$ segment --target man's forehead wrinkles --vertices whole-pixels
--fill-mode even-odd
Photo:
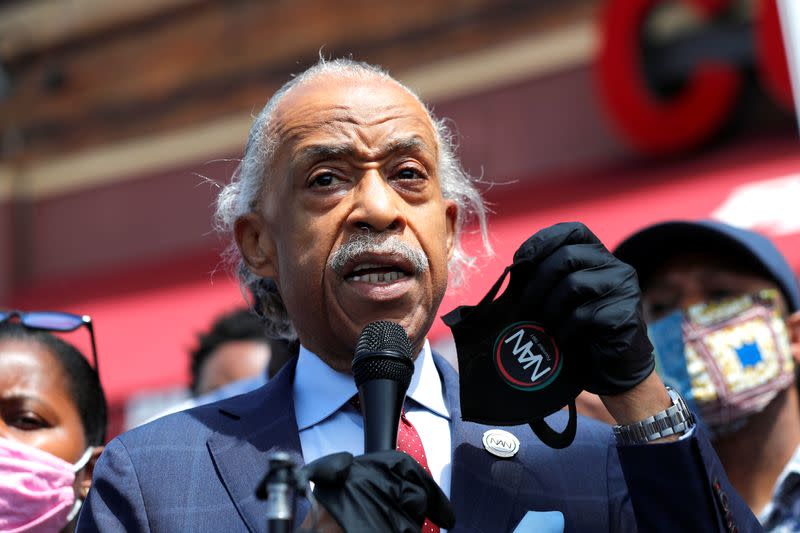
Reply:
[[[363,129],[367,132],[370,128],[379,127],[397,121],[407,121],[415,128],[433,129],[429,120],[418,117],[411,113],[396,113],[392,114],[378,113],[354,113],[349,111],[345,112],[335,113],[327,111],[312,113],[313,119],[306,116],[290,122],[285,122],[281,124],[285,130],[290,131],[296,130],[304,132],[322,129],[330,131],[337,131],[343,127],[357,127],[359,132]]]
[[[356,143],[351,141],[313,144],[302,147],[298,150],[294,159],[298,163],[308,162],[345,157],[372,160],[384,159],[396,153],[416,153],[420,152],[427,153],[432,152],[432,147],[416,134],[408,137],[390,139],[386,142],[373,148],[367,148],[366,143],[360,142]]]
[[[362,109],[355,113],[351,112],[354,123],[360,125],[368,127],[375,126],[379,126],[393,120],[412,120],[415,122],[421,122],[415,109],[410,109],[406,106],[396,105],[389,105],[379,107],[375,109]]]
[[[327,122],[338,121],[366,126],[377,125],[393,119],[417,119],[424,117],[426,123],[430,124],[428,113],[418,101],[409,101],[405,94],[388,103],[382,103],[372,100],[368,96],[366,101],[322,101],[308,96],[293,98],[289,101],[279,104],[275,112],[275,118],[280,122],[287,120],[294,121],[298,120],[303,123],[308,124],[311,117],[318,117],[313,122]]]

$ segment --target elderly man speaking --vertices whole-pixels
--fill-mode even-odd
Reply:
[[[458,240],[464,224],[475,217],[485,231],[482,198],[456,160],[447,130],[412,92],[379,68],[348,60],[322,61],[288,82],[272,97],[253,124],[241,166],[218,200],[218,221],[236,240],[232,251],[243,284],[253,291],[271,334],[300,340],[300,355],[269,383],[252,393],[166,417],[121,435],[107,446],[95,470],[93,487],[80,518],[79,531],[265,531],[268,504],[255,495],[272,453],[284,450],[306,464],[316,460],[315,505],[298,501],[295,525],[318,531],[629,531],[752,531],[760,527],[731,486],[706,438],[689,422],[662,432],[643,431],[648,418],[677,410],[682,404],[652,372],[652,355],[640,314],[635,276],[580,225],[570,226],[570,239],[563,239],[563,227],[543,230],[535,239],[548,254],[530,279],[547,280],[535,305],[557,317],[557,342],[586,347],[587,354],[573,353],[599,393],[611,391],[609,381],[630,383],[623,392],[602,397],[617,424],[614,437],[609,427],[581,418],[574,443],[561,451],[544,446],[526,426],[504,428],[521,441],[511,457],[492,454],[481,438],[491,427],[461,420],[458,377],[443,359],[432,352],[426,338],[448,284],[470,262]],[[353,399],[357,392],[350,369],[359,335],[367,324],[383,319],[402,325],[413,347],[414,371],[400,424],[400,450],[363,454],[363,419]],[[601,320],[622,300],[628,301],[616,324]],[[640,379],[626,374],[628,368],[647,369]]]

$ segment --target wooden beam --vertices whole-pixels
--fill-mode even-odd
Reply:
[[[483,80],[473,77],[471,90],[515,76],[513,70],[504,66],[520,62],[503,57],[512,49],[490,56],[480,56],[480,51],[520,40],[533,39],[524,49],[546,45],[535,37],[578,20],[591,20],[596,0],[564,0],[555,11],[550,2],[523,0],[479,0],[376,2],[369,0],[338,0],[334,9],[328,0],[297,0],[290,2],[239,1],[235,3],[204,2],[173,16],[163,17],[118,29],[110,36],[88,38],[34,61],[9,64],[14,93],[0,104],[0,136],[9,130],[22,141],[17,152],[0,151],[7,161],[28,161],[161,132],[185,128],[260,108],[268,96],[293,73],[300,71],[315,61],[320,51],[331,56],[348,55],[385,66],[394,72],[422,72],[421,76],[437,76],[442,87],[435,95],[446,95],[448,80],[426,65],[444,65],[457,58],[475,54]],[[542,54],[535,52],[524,61],[550,61],[544,57],[574,53],[585,56],[585,30],[579,36],[552,45]],[[577,43],[575,52],[563,49]],[[460,68],[465,77],[469,68]]]
[[[124,24],[129,24],[174,8],[195,3],[199,0],[147,0],[125,1],[91,0],[27,0],[0,7],[0,56],[5,60],[13,60],[19,56],[33,53],[62,44],[89,34],[112,28]]]
[[[15,196],[38,199],[114,182],[164,169],[192,165],[220,156],[235,156],[241,153],[252,118],[251,112],[240,112],[189,127],[84,149],[67,155],[32,161],[24,165],[24,179],[20,179],[20,166],[0,165],[0,200],[4,191],[11,193],[10,180],[4,190],[3,181],[17,175],[18,184]],[[590,23],[579,22],[528,38],[523,38],[478,51],[396,73],[399,79],[413,88],[428,102],[489,89],[503,84],[535,78],[587,63],[594,52],[596,36]]]
[[[401,78],[408,86],[413,88],[426,100],[431,101],[456,97],[489,89],[506,84],[533,79],[551,72],[587,63],[597,47],[596,24],[591,20],[582,20],[556,30],[535,34],[455,58],[442,60],[401,73]]]

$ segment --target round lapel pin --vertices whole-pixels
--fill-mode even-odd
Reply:
[[[484,432],[482,439],[484,448],[490,453],[501,458],[509,458],[514,456],[519,451],[520,443],[518,439],[511,433],[507,431],[498,429],[492,429]]]

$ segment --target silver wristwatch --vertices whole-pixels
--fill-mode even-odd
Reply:
[[[635,423],[624,425],[613,425],[613,431],[617,443],[623,445],[644,444],[666,436],[684,434],[695,425],[694,418],[679,393],[667,386],[666,389],[672,401],[672,405],[666,409],[644,420]]]

